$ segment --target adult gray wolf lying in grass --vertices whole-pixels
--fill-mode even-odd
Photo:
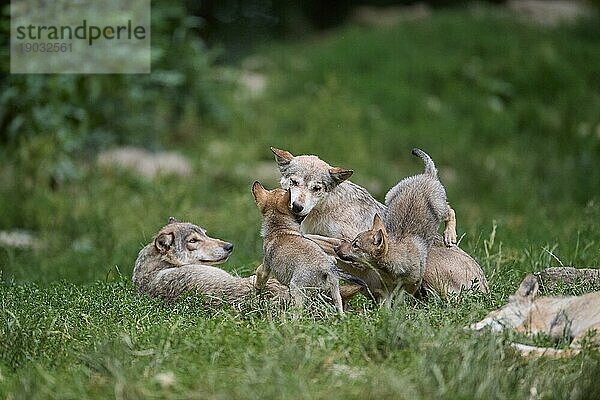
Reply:
[[[352,170],[332,166],[314,155],[293,156],[290,152],[271,147],[281,174],[280,186],[291,191],[290,204],[299,214],[304,216],[301,226],[301,231],[331,253],[341,240],[353,240],[359,233],[371,229],[375,214],[385,217],[386,207],[371,196],[366,189],[347,180],[353,174]],[[480,266],[466,253],[456,246],[444,247],[444,242],[449,245],[455,242],[455,212],[450,208],[443,240],[440,235],[436,235],[435,242],[428,251],[425,271],[423,279],[423,288],[443,296],[449,293],[459,293],[464,289],[474,288],[483,292],[488,292],[487,282]],[[378,274],[371,269],[361,268],[349,263],[340,263],[341,268],[364,281],[372,293],[382,292],[384,287]]]
[[[219,268],[212,266],[226,261],[233,249],[233,244],[207,236],[204,229],[194,224],[181,222],[170,217],[168,224],[159,230],[153,241],[140,251],[136,260],[132,279],[139,292],[163,298],[167,300],[176,300],[183,292],[190,291],[202,294],[207,302],[212,303],[225,300],[235,303],[243,302],[256,292],[255,287],[256,275],[244,278],[234,276]],[[262,284],[269,296],[283,300],[289,300],[289,289],[272,278]]]
[[[580,352],[582,343],[589,337],[593,346],[600,348],[600,292],[594,292],[579,296],[555,296],[537,297],[539,286],[537,278],[530,274],[525,277],[515,294],[510,297],[507,304],[499,309],[491,312],[481,321],[470,326],[470,328],[478,331],[488,327],[495,333],[507,329],[531,335],[543,333],[548,335],[555,340],[567,338],[572,340],[570,347],[566,349],[558,349],[530,346],[516,343],[512,346],[524,355],[537,356],[544,355],[556,357],[570,356]]]
[[[413,295],[421,286],[424,274],[428,250],[435,242],[439,225],[442,220],[447,220],[450,209],[447,203],[445,189],[439,180],[433,160],[425,153],[418,149],[413,149],[412,153],[424,161],[425,168],[423,173],[403,179],[386,194],[386,205],[385,224],[376,213],[371,229],[361,232],[351,243],[344,240],[335,251],[343,261],[354,262],[376,271],[381,277],[383,291],[376,295],[389,306],[395,294],[401,289]]]
[[[282,283],[289,286],[292,299],[296,306],[302,306],[306,295],[309,290],[318,290],[330,295],[338,312],[343,315],[343,305],[339,282],[341,276],[347,279],[357,281],[343,272],[337,269],[335,258],[329,255],[313,241],[306,238],[300,233],[300,225],[299,218],[290,207],[290,191],[281,189],[267,190],[258,182],[254,182],[252,190],[256,203],[261,212],[263,219],[261,234],[263,238],[263,249],[264,255],[262,265],[257,268],[257,287],[262,287],[271,273]]]

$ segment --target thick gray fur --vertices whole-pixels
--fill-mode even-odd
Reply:
[[[305,234],[314,234],[336,239],[351,240],[361,232],[370,229],[376,213],[385,219],[387,208],[370,195],[368,191],[348,180],[340,182],[332,177],[330,171],[333,167],[315,155],[305,155],[295,156],[284,150],[271,148],[281,173],[280,186],[285,189],[291,188],[290,180],[295,177],[301,177],[301,186],[306,189],[316,182],[325,181],[326,192],[316,200],[301,224],[301,231]],[[473,287],[484,292],[488,291],[487,282],[480,265],[457,246],[448,247],[444,246],[444,239],[438,233],[434,245],[429,251],[423,287],[444,297],[448,292],[457,293],[464,289]],[[373,293],[383,290],[381,279],[372,269],[357,268],[351,264],[339,262],[340,267],[363,280]]]
[[[425,272],[427,255],[437,236],[440,223],[447,218],[449,210],[447,202],[445,189],[437,177],[437,171],[431,157],[421,150],[413,149],[412,153],[424,160],[425,168],[423,173],[403,179],[388,192],[385,198],[387,209],[383,219],[388,237],[387,253],[380,259],[376,267],[384,277],[388,277],[387,288],[385,295],[388,306],[401,288],[413,295],[422,284]]]
[[[387,208],[386,213],[382,216],[388,233],[391,239],[399,239],[411,235],[416,235],[423,239],[429,248],[439,235],[438,231],[440,223],[448,217],[449,210],[445,188],[437,177],[437,171],[432,159],[424,152],[414,148],[412,153],[422,158],[425,164],[425,169],[423,173],[405,178],[396,184],[385,196],[385,201]]]
[[[227,301],[237,304],[247,300],[256,293],[255,284],[256,276],[244,277],[236,277],[221,269],[204,263],[217,263],[224,262],[231,251],[227,243],[207,236],[204,230],[197,225],[170,220],[169,224],[159,231],[152,242],[144,247],[139,253],[135,263],[132,280],[137,289],[141,293],[163,298],[168,301],[174,301],[184,293],[189,291],[202,294],[207,302],[212,303]],[[289,299],[289,289],[272,278],[266,283],[266,291],[270,296],[285,300]],[[194,244],[195,249],[191,250],[186,242],[191,234],[197,240]]]

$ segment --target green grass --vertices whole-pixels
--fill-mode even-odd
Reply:
[[[600,57],[598,21],[553,29],[524,26],[505,16],[485,12],[477,17],[461,11],[439,11],[426,21],[406,23],[390,29],[369,29],[349,26],[300,43],[272,45],[258,51],[269,85],[266,93],[257,99],[231,92],[227,105],[229,117],[216,124],[192,118],[186,142],[165,141],[164,146],[184,152],[194,163],[195,175],[185,180],[166,176],[149,183],[121,171],[100,170],[89,160],[79,161],[79,176],[53,190],[34,173],[45,166],[42,154],[25,169],[4,151],[8,161],[0,171],[0,229],[27,229],[38,235],[43,244],[37,249],[0,248],[2,274],[0,324],[0,396],[12,398],[356,398],[600,398],[600,355],[592,349],[570,360],[522,360],[506,344],[512,335],[473,334],[462,329],[505,301],[525,273],[559,264],[597,267],[600,254]],[[187,298],[174,306],[136,295],[129,281],[136,254],[171,215],[203,225],[211,235],[233,242],[237,246],[225,269],[247,276],[261,259],[260,219],[249,189],[257,177],[269,188],[278,185],[270,145],[298,153],[315,153],[334,164],[356,170],[353,180],[370,189],[379,200],[401,178],[419,171],[422,165],[409,155],[411,147],[422,147],[435,159],[457,217],[461,246],[480,262],[491,284],[491,296],[467,295],[464,301],[409,301],[388,312],[374,309],[360,299],[345,319],[313,309],[295,320],[289,312],[259,301],[240,309],[205,310],[198,298]],[[566,288],[566,293],[579,293],[590,288]],[[545,344],[542,337],[527,342]]]

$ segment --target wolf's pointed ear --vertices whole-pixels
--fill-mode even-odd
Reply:
[[[179,222],[176,218],[171,216],[170,218],[169,216],[168,224],[178,223]]]
[[[256,181],[253,184],[252,188],[252,192],[255,200],[255,202],[262,210],[262,208],[266,202],[268,191],[264,188],[260,182]]]
[[[172,233],[161,233],[161,234],[157,236],[154,242],[155,247],[157,251],[161,254],[163,254],[167,253],[170,249],[174,241],[174,234]]]
[[[291,162],[294,157],[290,152],[272,147],[270,147],[271,151],[275,154],[275,157],[276,161],[280,167],[288,165]]]
[[[333,167],[329,169],[329,173],[333,180],[338,184],[348,179],[353,174],[353,170],[350,170],[337,167]]]
[[[373,243],[376,247],[377,249],[385,254],[387,251],[387,235],[384,230],[380,229],[378,229],[373,236]]]
[[[515,294],[518,296],[523,297],[532,298],[536,296],[538,292],[539,288],[539,284],[536,275],[530,274],[524,278]]]
[[[374,217],[373,218],[373,222],[371,230],[381,230],[387,233],[386,230],[385,226],[381,218],[378,213],[375,213]]]
[[[373,243],[378,249],[384,253],[388,252],[387,251],[388,245],[388,237],[387,232],[385,226],[383,222],[377,213],[374,215],[373,224],[371,230],[376,232],[373,236]]]

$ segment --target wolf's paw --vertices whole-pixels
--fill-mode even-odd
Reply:
[[[444,242],[447,247],[451,247],[457,244],[457,236],[455,231],[450,229],[448,229],[444,231]]]

